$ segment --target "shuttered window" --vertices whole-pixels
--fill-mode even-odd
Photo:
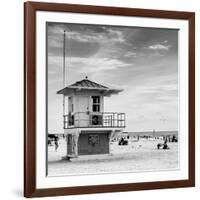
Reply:
[[[92,108],[93,112],[100,112],[100,96],[92,96],[92,101],[93,105],[92,103]]]

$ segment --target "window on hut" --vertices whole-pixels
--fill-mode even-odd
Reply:
[[[93,112],[100,112],[100,96],[92,96],[92,108]]]

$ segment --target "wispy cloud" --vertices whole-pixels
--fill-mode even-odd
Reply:
[[[83,70],[85,72],[90,72],[88,73],[95,72],[106,71],[115,70],[119,68],[124,68],[129,66],[132,64],[127,64],[122,62],[122,61],[116,59],[102,58],[75,58],[71,60],[73,66],[78,68],[78,70]]]
[[[157,50],[169,50],[170,49],[170,45],[156,44],[148,46],[148,49]]]
[[[166,44],[167,42],[168,44],[168,40],[164,40],[162,43]]]
[[[124,36],[122,31],[111,28],[99,27],[98,31],[94,31],[96,30],[88,27],[86,29],[84,25],[79,25],[80,27],[79,29],[75,29],[73,25],[62,25],[58,26],[54,26],[49,28],[49,37],[57,35],[57,36],[62,35],[63,35],[65,29],[66,32],[65,33],[67,39],[71,40],[75,40],[79,42],[95,42],[108,43],[117,42],[121,43],[125,41]],[[101,32],[100,30],[101,28]]]
[[[136,57],[137,55],[137,53],[135,52],[130,51],[126,52],[124,56],[127,57]]]
[[[125,68],[131,66],[133,66],[133,64],[124,63],[124,62],[117,59],[104,58],[100,57],[91,57],[87,58],[79,57],[70,57],[67,61],[66,66],[71,68],[73,70],[86,73],[86,72],[90,73],[95,72],[108,71],[115,70],[121,68]],[[55,73],[54,70],[57,68],[62,68],[62,61],[61,57],[55,56],[49,56],[49,62],[52,66],[51,70],[52,69],[53,71],[48,71],[52,74]]]

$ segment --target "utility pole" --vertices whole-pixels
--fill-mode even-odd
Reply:
[[[66,46],[65,48],[66,44],[64,43],[66,43],[65,39],[66,41],[66,30],[64,30],[63,39],[63,88],[65,88],[65,81],[66,83],[65,76],[65,72],[66,74],[65,69],[65,55],[66,51],[65,53],[66,49]],[[63,111],[64,125],[64,129],[65,127],[65,96],[63,93]]]

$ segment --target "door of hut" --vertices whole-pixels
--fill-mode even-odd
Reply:
[[[80,134],[79,138],[78,147],[78,154],[81,155],[88,155],[93,154],[91,155],[100,154],[105,154],[109,153],[109,133],[105,132],[106,133],[98,133]]]

